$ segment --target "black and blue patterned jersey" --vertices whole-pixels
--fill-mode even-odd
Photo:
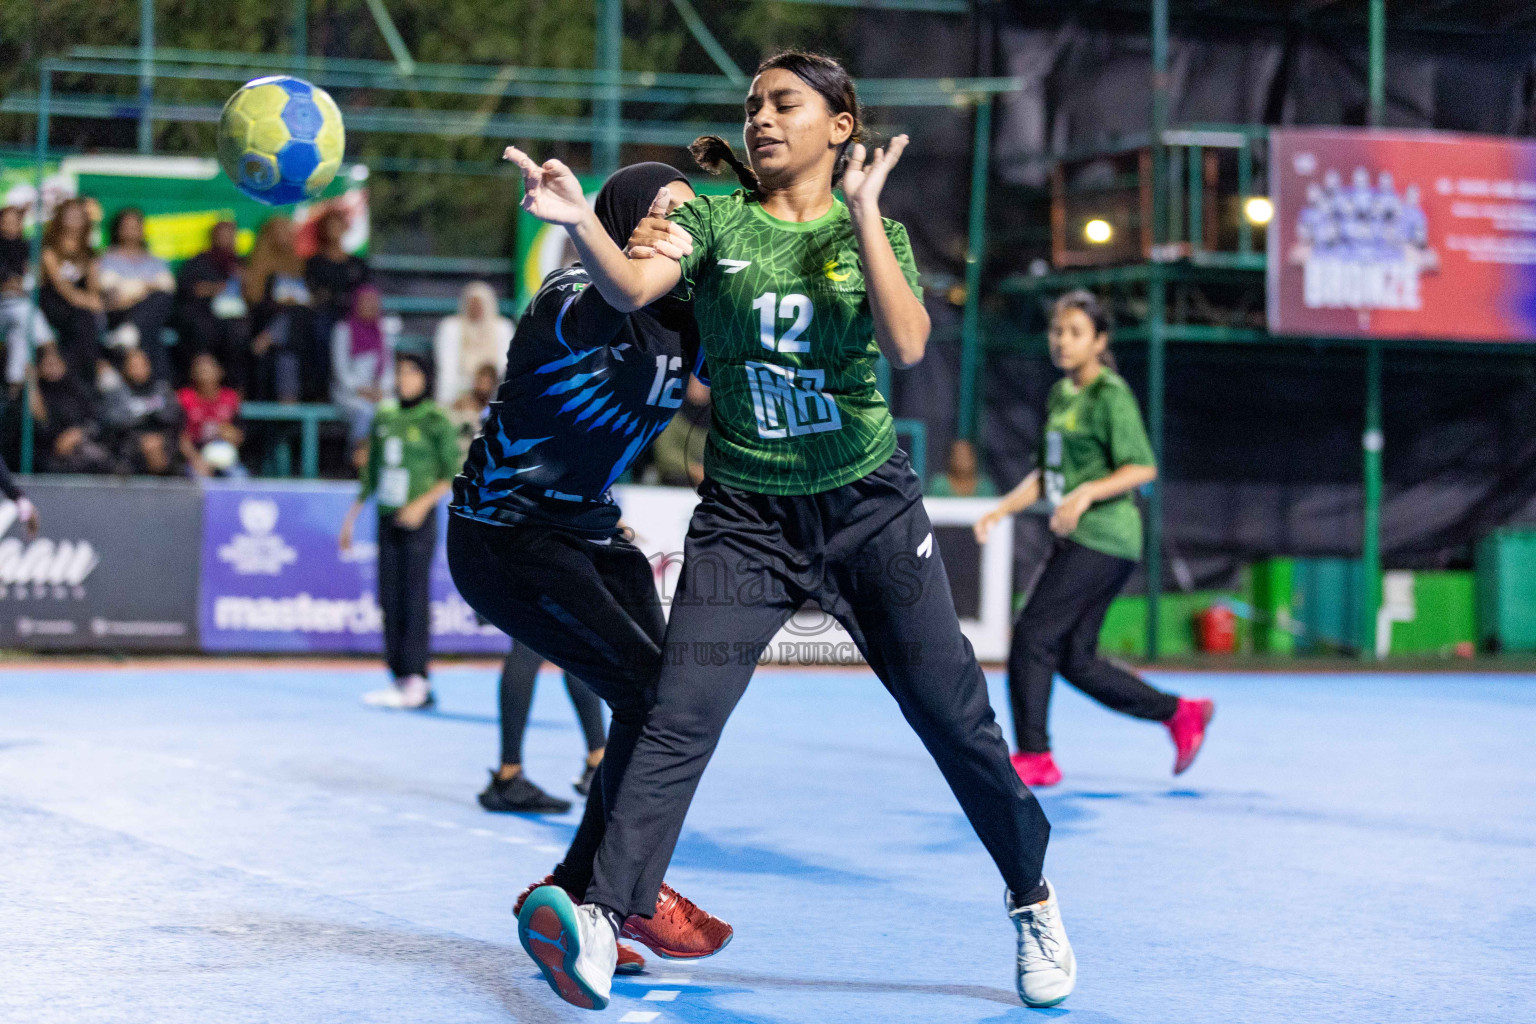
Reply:
[[[671,298],[627,315],[614,310],[601,297],[580,265],[551,272],[522,316],[513,335],[506,374],[454,486],[454,513],[492,523],[516,524],[531,520],[556,524],[593,536],[612,534],[620,514],[609,489],[666,426],[682,403],[685,385],[700,351],[690,307]]]

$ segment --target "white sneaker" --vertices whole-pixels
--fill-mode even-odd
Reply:
[[[418,675],[413,675],[398,681],[393,686],[365,693],[362,701],[370,706],[394,709],[411,710],[423,709],[435,705],[435,698],[426,679]]]
[[[1005,905],[1018,933],[1016,980],[1018,994],[1025,1005],[1033,1007],[1049,1007],[1061,1003],[1074,989],[1077,973],[1075,957],[1063,925],[1054,887],[1047,881],[1048,897],[1045,901],[1020,907],[1014,904],[1012,894],[1005,892]]]
[[[612,981],[617,961],[617,942],[613,927],[597,905],[575,905],[563,888],[551,885],[538,887],[526,900],[518,917],[518,934],[524,949],[537,964],[552,989],[565,1001],[582,1009],[604,1010],[610,1002]]]

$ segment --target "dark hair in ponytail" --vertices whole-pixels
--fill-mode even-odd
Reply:
[[[1078,310],[1088,317],[1096,335],[1106,335],[1106,346],[1100,357],[1100,361],[1109,368],[1118,372],[1118,368],[1109,344],[1113,328],[1112,318],[1108,309],[1094,294],[1086,289],[1076,289],[1059,297],[1053,305],[1052,320],[1071,310]]]
[[[854,124],[849,138],[840,146],[833,174],[834,187],[842,180],[851,146],[863,139],[864,129],[862,110],[853,80],[844,67],[835,59],[818,54],[790,50],[768,57],[759,64],[755,76],[773,68],[790,71],[821,96],[832,115],[847,113],[852,115]],[[720,174],[728,165],[746,190],[754,193],[760,190],[760,183],[751,168],[737,157],[729,144],[719,136],[708,135],[697,138],[689,148],[698,165],[711,173]]]
[[[700,136],[690,145],[689,150],[698,166],[713,174],[721,174],[728,165],[749,194],[759,191],[760,184],[754,172],[737,157],[730,145],[721,137],[713,135]]]

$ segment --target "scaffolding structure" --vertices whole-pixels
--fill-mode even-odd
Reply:
[[[1068,14],[1086,9],[1150,15],[1151,121],[1148,133],[1074,158],[1111,155],[1145,145],[1151,160],[1151,235],[1148,259],[1120,266],[1065,270],[1041,276],[1007,278],[997,285],[999,292],[1030,295],[1055,293],[1074,288],[1138,288],[1144,293],[1146,314],[1141,323],[1117,331],[1117,340],[1147,345],[1147,427],[1159,465],[1163,463],[1167,352],[1171,343],[1227,345],[1279,344],[1343,346],[1363,350],[1364,368],[1361,397],[1362,507],[1360,630],[1356,645],[1362,658],[1374,658],[1382,576],[1380,534],[1383,477],[1382,382],[1386,350],[1536,352],[1536,341],[1492,344],[1414,339],[1285,337],[1259,329],[1176,322],[1169,314],[1168,291],[1181,284],[1244,283],[1262,287],[1267,264],[1265,253],[1254,251],[1252,226],[1240,216],[1236,250],[1212,252],[1204,243],[1203,153],[1211,149],[1235,150],[1239,199],[1262,194],[1253,181],[1256,148],[1267,141],[1267,126],[1248,124],[1170,124],[1169,111],[1170,0],[1073,0],[1065,5],[1028,0],[1021,6]],[[1192,18],[1226,17],[1253,23],[1295,22],[1320,13],[1346,16],[1363,5],[1367,45],[1368,127],[1385,124],[1386,98],[1387,24],[1385,0],[1323,0],[1277,5],[1231,0],[1189,0],[1181,13]],[[1498,17],[1462,0],[1440,0],[1430,3],[1403,3],[1406,24],[1416,31],[1463,34],[1499,32],[1536,23],[1536,8],[1514,3]],[[1149,487],[1146,521],[1147,655],[1157,660],[1164,557],[1163,485],[1160,479]],[[974,392],[978,385],[974,366],[964,389]]]

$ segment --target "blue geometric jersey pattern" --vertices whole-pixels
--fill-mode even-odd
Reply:
[[[589,276],[578,265],[551,273],[519,321],[511,346],[507,372],[454,487],[454,513],[492,523],[515,524],[531,520],[563,526],[592,535],[609,535],[617,526],[619,511],[608,490],[665,427],[681,405],[686,378],[693,366],[685,365],[684,351],[697,352],[696,331],[687,307],[675,302],[626,315],[613,310],[589,284]]]

